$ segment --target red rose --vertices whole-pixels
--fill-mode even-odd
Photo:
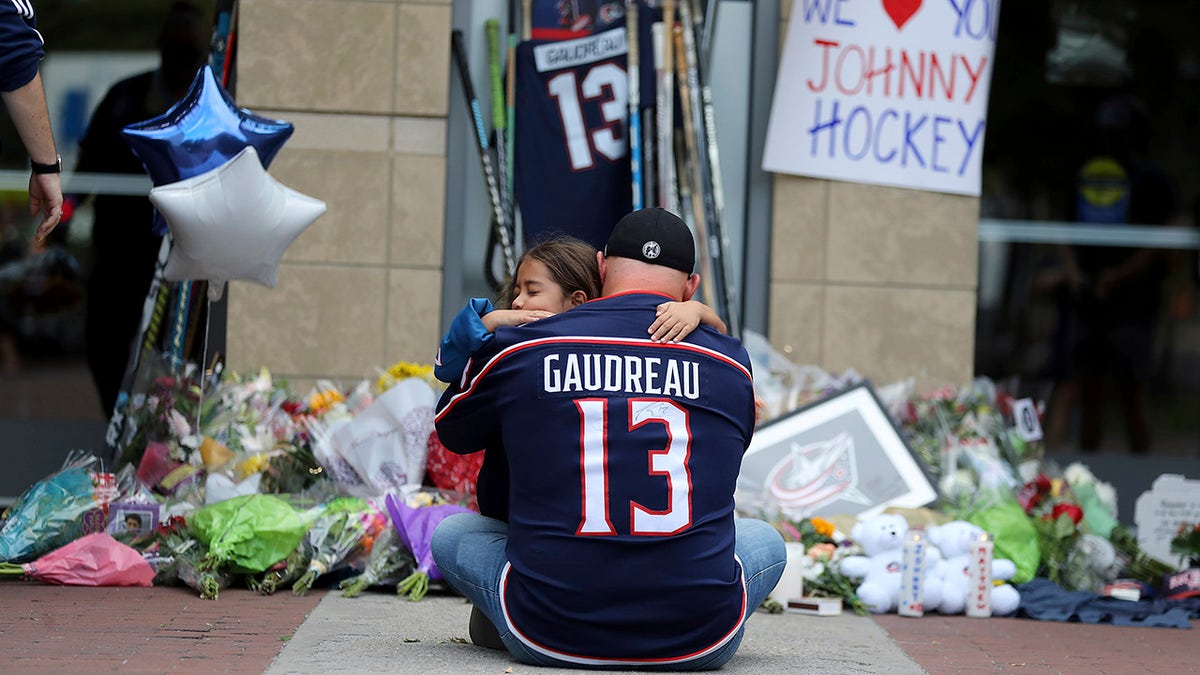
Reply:
[[[1033,482],[1036,486],[1039,493],[1049,493],[1052,488],[1052,481],[1044,474],[1038,474]]]
[[[1043,499],[1043,494],[1034,482],[1030,482],[1021,487],[1018,491],[1016,495],[1017,500],[1027,514],[1031,514],[1036,507]]]
[[[1063,514],[1067,514],[1076,525],[1083,519],[1083,511],[1078,505],[1061,503],[1054,506],[1051,513],[1052,518],[1056,520]]]
[[[997,393],[996,406],[1001,415],[1008,417],[1012,417],[1012,406],[1014,399],[1012,395],[1007,393]]]

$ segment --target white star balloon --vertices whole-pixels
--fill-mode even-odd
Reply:
[[[284,186],[265,171],[253,146],[248,146],[223,165],[197,176],[153,188],[149,199],[163,215],[171,232],[173,241],[164,272],[165,279],[173,281],[201,279],[210,281],[209,298],[215,301],[221,297],[226,280],[249,280],[271,288],[276,286],[279,261],[288,246],[327,210],[325,203]]]

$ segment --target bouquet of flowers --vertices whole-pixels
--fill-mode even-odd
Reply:
[[[439,394],[445,389],[446,385],[436,379],[432,365],[403,361],[399,361],[380,373],[376,381],[376,389],[378,393],[383,393],[405,379],[416,377],[424,381]]]
[[[856,594],[857,583],[839,572],[841,560],[852,552],[853,548],[842,533],[838,532],[833,524],[819,517],[811,517],[799,521],[779,520],[773,524],[786,541],[800,541],[805,547],[802,573],[805,592],[812,597],[841,598],[846,605],[857,614],[866,616],[870,611]]]
[[[188,525],[199,546],[188,546],[183,552],[191,554],[183,558],[179,570],[180,578],[191,586],[193,581],[200,585],[202,597],[215,597],[222,583],[227,586],[232,574],[251,574],[262,572],[293,551],[303,539],[308,524],[289,503],[273,495],[253,494],[227,500],[198,509],[188,520]],[[197,575],[194,580],[188,578],[192,574]]]
[[[373,547],[374,540],[385,522],[379,512],[364,499],[353,497],[340,497],[332,500],[325,506],[308,534],[307,543],[311,556],[306,570],[293,585],[294,594],[302,595],[311,589],[317,578],[335,569],[352,556],[360,552],[369,552]]]
[[[368,588],[396,583],[413,572],[416,567],[416,562],[412,555],[401,543],[397,531],[391,527],[384,527],[376,538],[366,560],[364,569],[359,575],[345,579],[338,584],[345,597],[355,597]]]
[[[202,599],[216,600],[221,589],[229,587],[234,576],[228,571],[219,566],[207,566],[203,564],[209,553],[206,546],[192,534],[185,519],[175,515],[166,523],[158,527],[146,538],[133,542],[138,546],[145,546],[142,556],[156,568],[155,584],[166,584],[178,581],[199,592]]]
[[[385,502],[393,523],[403,544],[412,554],[416,561],[416,570],[397,584],[397,594],[402,597],[406,595],[412,601],[420,601],[427,592],[430,581],[442,579],[435,564],[430,547],[431,537],[438,523],[450,515],[462,512],[470,512],[467,508],[453,504],[431,504],[413,508],[390,492],[386,497]]]
[[[20,564],[0,563],[0,577],[11,576],[34,579],[53,584],[85,586],[151,586],[156,572],[137,551],[104,533],[92,533],[42,556],[33,562]]]
[[[998,391],[990,380],[980,379],[968,386],[956,389],[947,387],[909,401],[902,411],[899,422],[918,459],[938,478],[938,489],[942,506],[954,517],[962,517],[974,509],[974,499],[986,490],[1015,491],[1023,482],[1022,473],[1034,471],[1040,462],[1041,442],[1025,441],[1018,432],[1013,417],[1013,401],[1010,395]]]
[[[1187,567],[1200,568],[1200,522],[1194,523],[1182,522],[1170,544],[1170,551],[1187,560]]]
[[[27,489],[5,513],[3,525],[0,529],[0,561],[18,563],[30,561],[42,554],[60,547],[82,536],[87,522],[96,530],[103,529],[106,518],[106,504],[118,496],[114,476],[99,471],[99,459],[92,455],[73,453],[65,462],[61,469]]]
[[[199,429],[208,425],[222,409],[220,397],[211,395],[221,377],[220,367],[207,370],[192,362],[180,362],[169,355],[159,355],[151,359],[135,389],[127,411],[128,423],[117,445],[120,450],[117,465],[141,463],[143,454],[149,443],[156,442],[166,444],[170,458],[176,462],[188,463],[201,442]]]
[[[294,583],[307,569],[311,558],[307,542],[303,541],[285,558],[274,564],[262,573],[247,576],[247,587],[251,590],[262,595],[272,595],[280,588],[288,584]]]

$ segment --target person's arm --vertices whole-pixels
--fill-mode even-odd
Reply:
[[[33,27],[34,21],[31,9],[24,14],[19,14],[15,3],[3,3],[0,9],[0,33],[3,43],[0,47],[0,95],[31,161],[45,165],[58,165],[58,154],[52,133],[46,101],[38,64],[43,55],[41,36]],[[36,233],[36,240],[40,240],[49,234],[61,219],[63,201],[60,176],[57,172],[49,173],[32,172],[29,187],[31,215],[43,214]]]
[[[518,326],[551,316],[553,313],[541,310],[495,310],[491,302],[483,298],[472,298],[453,321],[450,328],[444,336],[435,359],[435,376],[439,381],[450,383],[459,381],[469,360],[475,352],[489,341],[497,328],[503,326]]]
[[[32,162],[45,165],[57,165],[59,160],[50,124],[48,111],[40,74],[27,84],[13,91],[3,93],[3,101]],[[33,171],[29,180],[30,215],[42,215],[34,238],[39,241],[45,238],[61,220],[63,204],[61,177],[58,172],[44,173]]]
[[[485,298],[471,298],[455,317],[440,344],[434,362],[434,375],[440,381],[450,384],[456,383],[460,380],[472,354],[484,345],[491,339],[493,331],[488,329],[483,322],[483,317],[494,311],[492,303]]]
[[[699,324],[707,325],[722,333],[727,333],[727,326],[712,308],[698,301],[691,300],[683,302],[668,301],[657,306],[656,320],[647,328],[653,342],[679,342],[696,329]]]
[[[555,315],[551,312],[543,310],[509,310],[495,310],[482,317],[483,324],[490,332],[494,332],[498,327],[505,326],[516,327]]]

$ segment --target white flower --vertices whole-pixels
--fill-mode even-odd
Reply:
[[[1064,478],[1070,486],[1075,486],[1095,483],[1096,479],[1094,475],[1087,466],[1079,462],[1074,462],[1065,469],[1064,474]]]
[[[195,451],[198,450],[203,440],[201,436],[194,434],[190,434],[179,439],[180,447],[189,449],[189,456],[193,464],[199,465],[203,463],[200,457]]]
[[[168,414],[167,420],[169,428],[174,436],[178,438],[183,438],[191,434],[191,427],[187,420],[181,413],[174,409],[171,409]]]
[[[801,561],[802,565],[802,577],[810,581],[818,579],[825,570],[825,565],[820,562],[804,556]]]
[[[939,483],[939,487],[942,494],[946,497],[953,499],[971,494],[975,491],[976,486],[973,474],[969,471],[962,468],[942,477]]]
[[[1095,486],[1095,493],[1100,502],[1110,511],[1111,515],[1116,516],[1117,512],[1117,496],[1114,486],[1108,483],[1098,481]]]

